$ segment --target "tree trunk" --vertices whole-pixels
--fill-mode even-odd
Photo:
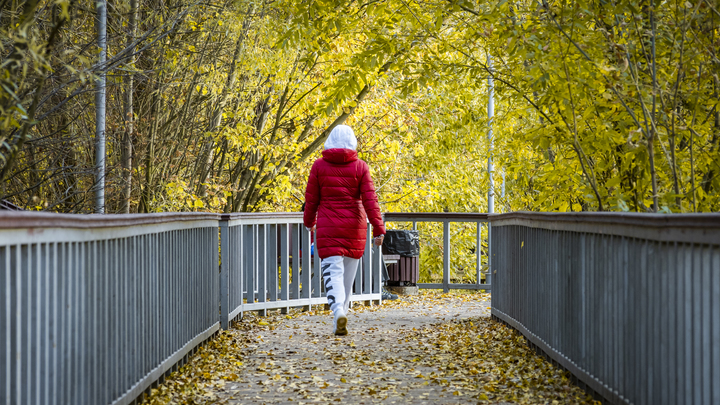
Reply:
[[[158,112],[161,108],[160,79],[158,76],[158,81],[152,104],[150,116],[153,120],[150,130],[150,135],[145,156],[145,177],[142,192],[140,212],[146,213],[150,213],[150,204],[152,196],[153,168],[153,163],[155,160],[155,139],[158,127],[159,116]]]
[[[105,65],[107,53],[107,37],[106,32],[107,0],[98,0],[96,4],[97,15],[96,18],[98,47],[100,50],[98,61],[98,65],[100,69],[96,83],[95,106],[96,112],[96,144],[95,191],[95,212],[103,214],[105,210],[105,139],[106,131],[105,127],[106,111],[106,80]]]
[[[134,119],[133,102],[134,80],[134,74],[130,73],[127,77],[126,82],[124,108],[125,130],[122,142],[122,182],[121,213],[129,213],[132,188],[132,159],[133,149],[132,140],[134,133]],[[129,26],[129,38],[128,42],[131,46],[135,39],[137,26],[138,4],[138,0],[131,0],[131,6]],[[133,47],[131,56],[127,64],[133,70],[136,59],[134,54],[135,50]]]
[[[710,144],[710,155],[713,156],[716,152],[720,138],[720,112],[716,108],[714,115],[714,131]],[[702,185],[703,191],[707,194],[711,193],[712,185],[712,181],[715,175],[715,171],[712,165],[710,165],[702,180]],[[714,78],[714,91],[713,96],[716,101],[718,98],[718,89],[719,85],[717,75]]]
[[[657,213],[659,207],[656,170],[654,158],[654,145],[656,134],[655,116],[656,110],[657,85],[656,66],[656,49],[655,45],[656,39],[656,34],[654,16],[654,3],[650,1],[650,26],[652,35],[651,40],[652,75],[652,85],[653,89],[652,102],[652,108],[650,116],[651,123],[650,128],[650,133],[648,139],[648,149],[650,170],[652,186],[653,207],[652,208],[653,212]]]

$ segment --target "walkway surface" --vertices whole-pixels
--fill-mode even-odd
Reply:
[[[329,311],[292,312],[288,315],[274,314],[264,318],[246,314],[245,319],[201,349],[189,362],[152,393],[145,403],[236,404],[301,404],[305,403],[390,404],[464,404],[468,403],[507,404],[593,404],[592,400],[580,389],[571,385],[566,375],[530,350],[521,335],[489,318],[489,294],[472,293],[458,294],[428,293],[383,303],[380,307],[355,306],[348,315],[350,335],[338,338],[332,335],[332,317]]]

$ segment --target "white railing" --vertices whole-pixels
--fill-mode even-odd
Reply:
[[[305,307],[309,309],[312,305],[323,305],[327,303],[317,250],[311,255],[311,234],[302,224],[302,213],[258,213],[254,214],[224,214],[220,223],[222,243],[221,247],[222,285],[221,317],[224,327],[245,311],[259,311],[262,315],[269,309],[280,309],[284,311],[291,307]],[[379,249],[371,246],[372,237],[368,226],[366,249],[356,276],[352,301],[376,301],[379,305],[381,298],[381,274]]]
[[[310,238],[299,213],[221,215],[206,213],[178,213],[131,215],[79,215],[0,211],[0,404],[126,404],[134,401],[181,362],[202,343],[245,311],[261,311],[325,304],[317,255],[310,257]],[[356,282],[354,300],[380,301],[380,255],[374,254],[369,243]]]
[[[72,215],[33,213],[0,213],[0,384],[0,401],[4,404],[93,404],[130,403],[192,350],[220,328],[217,307],[219,296],[218,271],[218,214]]]
[[[0,211],[0,403],[86,404],[131,403],[211,336],[247,311],[265,311],[325,304],[317,254],[310,256],[310,234],[302,225],[301,213],[241,214],[176,213],[137,215],[74,215]],[[450,222],[477,222],[477,272],[481,272],[481,224],[488,221],[489,268],[493,277],[492,315],[521,331],[536,348],[573,373],[580,383],[612,403],[682,403],[693,404],[720,403],[720,215],[644,215],[589,213],[569,214],[513,213],[497,215],[444,213],[421,214],[387,213],[386,222],[443,222],[443,284],[419,284],[424,288],[490,289],[490,273],[486,284],[451,284]],[[355,284],[354,300],[381,301],[381,257],[377,248],[372,247],[369,228],[366,250]]]
[[[422,289],[442,289],[446,292],[452,289],[491,290],[491,256],[489,252],[491,236],[491,227],[488,221],[488,214],[484,213],[387,213],[383,216],[386,223],[412,223],[415,230],[418,222],[435,223],[443,223],[443,283],[418,283],[418,287]],[[452,283],[451,240],[450,223],[476,223],[475,245],[476,283]],[[487,223],[487,238],[486,243],[487,249],[483,250],[482,245],[483,240],[482,227],[483,223]],[[486,282],[481,284],[481,273],[484,268],[486,272]],[[482,258],[485,252],[486,268],[482,264]],[[421,249],[423,235],[421,235]]]

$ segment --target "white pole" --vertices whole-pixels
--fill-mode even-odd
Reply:
[[[494,211],[494,196],[493,173],[493,163],[492,159],[493,145],[493,131],[492,131],[494,112],[494,82],[492,76],[492,60],[489,54],[487,59],[488,67],[488,89],[489,93],[488,100],[488,139],[489,143],[488,154],[488,174],[489,178],[488,199],[488,214],[492,214]],[[488,222],[488,258],[487,262],[488,268],[488,272],[486,278],[486,283],[492,285],[493,272],[492,263],[492,227],[490,222]]]
[[[104,213],[105,203],[105,160],[106,108],[106,82],[105,65],[107,53],[106,35],[107,4],[107,0],[97,0],[96,6],[97,16],[97,31],[98,37],[97,41],[100,52],[98,60],[98,65],[101,69],[96,82],[95,106],[96,108],[96,141],[95,206],[95,213]]]
[[[492,156],[493,150],[493,128],[492,130],[494,113],[494,82],[491,73],[488,75],[488,88],[489,92],[488,105],[488,139],[489,143],[488,154],[488,174],[489,178],[488,199],[488,213],[494,213],[494,195],[493,172],[494,172]],[[488,56],[488,68],[491,72],[492,67],[492,60],[490,56]]]

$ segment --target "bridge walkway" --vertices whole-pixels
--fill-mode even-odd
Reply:
[[[570,383],[565,373],[537,355],[527,346],[523,337],[500,323],[490,319],[490,295],[482,293],[443,293],[423,291],[420,296],[406,296],[397,301],[386,301],[380,306],[355,305],[349,317],[350,336],[336,337],[331,334],[332,318],[330,311],[291,312],[287,314],[271,313],[266,317],[257,317],[250,314],[203,348],[182,368],[152,392],[146,403],[298,404],[309,403],[393,404],[542,403],[593,403],[586,393]]]

